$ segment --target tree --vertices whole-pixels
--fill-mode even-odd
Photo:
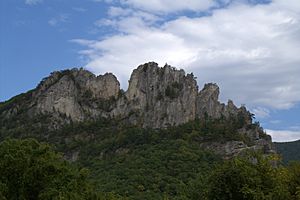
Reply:
[[[300,163],[298,162],[292,162],[287,166],[288,174],[288,180],[287,182],[289,190],[292,196],[292,199],[299,200],[300,200]]]
[[[40,199],[47,200],[58,200],[71,199],[75,200],[90,199],[100,199],[99,195],[94,192],[92,187],[87,178],[88,173],[87,169],[78,169],[62,159],[61,155],[52,150],[50,146],[46,144],[40,143],[33,139],[18,140],[14,139],[8,139],[0,143],[0,199],[19,200],[36,200]],[[100,198],[102,199],[114,199],[110,197],[109,198]]]
[[[291,196],[285,183],[286,181],[286,171],[281,168],[277,168],[272,165],[272,158],[265,158],[259,155],[252,155],[244,158],[236,158],[232,160],[226,162],[214,171],[214,172],[210,178],[210,183],[208,191],[208,199],[223,200],[261,199],[280,200],[291,199]]]

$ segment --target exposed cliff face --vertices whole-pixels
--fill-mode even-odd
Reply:
[[[225,118],[234,117],[244,117],[248,124],[252,123],[251,117],[251,113],[247,111],[245,107],[243,105],[239,108],[237,108],[234,104],[232,100],[228,100],[228,101],[227,105],[224,104],[219,102],[218,97],[219,99],[219,88],[217,84],[209,83],[204,85],[204,87],[199,93],[197,97],[196,107],[197,109],[197,117],[200,118],[210,117],[215,119],[223,117]]]
[[[236,141],[216,142],[206,142],[200,143],[201,147],[214,152],[215,153],[222,156],[225,159],[229,159],[236,156],[241,155],[249,150],[252,150],[262,152],[266,154],[272,154],[276,153],[274,149],[274,146],[271,140],[265,139],[256,139],[258,140],[254,140],[254,144],[249,146],[242,141]]]
[[[216,84],[210,83],[209,84],[205,84],[204,87],[199,93],[197,97],[197,103],[196,101],[197,109],[197,115],[200,119],[201,118],[205,117],[205,115],[215,118],[220,118],[222,113],[224,113],[224,110],[225,106],[218,101],[219,93],[219,88]]]
[[[109,101],[118,97],[120,89],[120,84],[114,75],[110,73],[104,75],[96,76],[90,72],[82,69],[73,69],[71,70],[67,70],[60,72],[54,72],[49,77],[44,79],[38,86],[36,90],[33,94],[33,101],[35,105],[32,109],[32,114],[59,113],[64,115],[74,121],[81,121],[87,119],[95,118],[101,116],[108,117],[107,110],[101,106]]]
[[[132,118],[134,123],[138,123],[145,127],[150,127],[157,128],[181,124],[189,121],[195,119],[196,107],[196,100],[198,89],[196,82],[192,75],[186,75],[183,70],[177,70],[174,68],[166,65],[162,69],[155,63],[149,63],[140,66],[133,71],[129,83],[129,88],[125,94],[128,104],[129,112],[134,112],[136,119]],[[128,115],[130,113],[122,112]],[[120,108],[116,108],[117,111]]]
[[[160,128],[182,124],[197,119],[203,120],[216,119],[229,119],[234,118],[237,123],[241,122],[242,126],[237,132],[247,137],[252,143],[251,148],[260,149],[266,152],[272,152],[273,148],[271,138],[262,138],[260,134],[264,132],[256,128],[252,128],[252,114],[243,107],[237,108],[230,99],[226,105],[219,102],[219,87],[215,84],[211,83],[205,84],[203,89],[199,91],[196,80],[192,74],[187,74],[182,70],[178,70],[168,65],[161,68],[155,62],[149,62],[136,68],[130,77],[128,89],[125,93],[120,89],[120,85],[117,79],[113,74],[109,73],[97,76],[86,70],[82,69],[76,69],[54,72],[48,77],[42,80],[38,87],[24,95],[18,96],[7,102],[0,104],[0,122],[11,119],[21,114],[29,118],[34,118],[45,115],[49,118],[50,123],[48,123],[49,129],[56,129],[67,123],[88,120],[93,120],[99,118],[113,118],[128,124],[136,125],[141,127]],[[250,147],[240,141],[230,141],[226,143],[208,143],[202,142],[202,147],[215,150],[226,158],[236,155]]]
[[[229,100],[227,105],[220,103],[218,99],[219,93],[219,87],[215,84],[210,83],[205,85],[201,91],[198,91],[197,83],[192,74],[187,74],[182,70],[178,70],[168,65],[161,68],[154,61],[140,66],[134,70],[130,78],[128,90],[125,93],[120,91],[120,85],[114,74],[108,73],[103,75],[97,76],[86,70],[82,69],[76,69],[54,72],[48,77],[42,80],[36,89],[31,93],[31,98],[25,106],[29,116],[41,114],[49,114],[55,118],[66,118],[73,121],[80,121],[102,117],[123,119],[128,123],[144,127],[159,128],[182,124],[195,119],[209,117],[215,119],[223,117],[227,118],[229,117],[241,115],[251,123],[250,113],[244,107],[238,108]],[[4,113],[18,114],[18,103],[0,114],[8,116]]]
[[[41,90],[37,91],[36,99],[36,103],[35,112],[46,113],[58,112],[66,115],[66,116],[78,121],[84,119],[83,112],[78,101],[78,89],[75,84],[75,83],[71,77],[67,75],[63,75],[60,79],[56,80],[46,80],[45,83],[41,85]],[[46,86],[49,84],[49,87]]]

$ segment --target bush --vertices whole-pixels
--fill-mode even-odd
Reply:
[[[15,200],[24,199],[36,200],[40,199],[44,200],[67,199],[79,200],[88,199],[100,199],[99,195],[93,192],[92,185],[87,181],[88,169],[79,169],[73,166],[62,159],[61,155],[53,151],[49,145],[40,143],[33,139],[17,140],[7,139],[0,144],[0,155],[1,159],[0,166],[0,198],[3,199]]]

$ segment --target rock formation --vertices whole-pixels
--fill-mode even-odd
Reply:
[[[179,125],[197,119],[202,119],[209,118],[214,119],[235,117],[244,121],[247,125],[252,125],[252,115],[243,107],[237,108],[230,99],[227,105],[220,103],[218,99],[219,95],[219,88],[216,84],[212,83],[205,84],[203,89],[198,91],[197,83],[193,74],[185,74],[184,70],[178,70],[168,65],[160,67],[155,62],[150,62],[139,66],[134,70],[130,78],[127,92],[120,89],[120,85],[117,79],[113,74],[109,73],[97,76],[86,70],[82,69],[74,69],[54,72],[48,77],[43,79],[37,87],[25,95],[23,100],[17,101],[13,99],[10,103],[5,106],[0,106],[0,118],[9,118],[24,112],[30,117],[41,115],[49,115],[52,119],[52,127],[56,128],[65,123],[76,122],[87,120],[93,120],[99,118],[114,118],[130,124],[143,127],[158,128],[164,128],[170,126]],[[244,129],[239,130],[257,143],[261,142],[259,136],[258,131]],[[233,142],[234,145],[226,144],[225,149],[236,148],[232,146],[244,147],[244,144]]]
[[[70,118],[74,121],[82,121],[86,119],[95,118],[102,116],[105,117],[109,116],[105,113],[105,108],[101,107],[106,102],[113,98],[117,99],[120,89],[120,84],[114,75],[110,73],[98,76],[97,77],[89,71],[82,69],[72,69],[53,73],[39,84],[36,90],[33,94],[33,100],[36,104],[33,113],[60,113]]]
[[[26,108],[29,116],[41,114],[48,114],[59,117],[60,116],[66,117],[74,122],[99,118],[99,117],[123,119],[132,124],[144,127],[159,128],[182,124],[195,119],[209,117],[215,119],[223,117],[227,118],[240,115],[251,123],[251,114],[247,111],[245,107],[237,108],[230,99],[227,105],[220,103],[218,99],[219,93],[219,88],[216,84],[210,83],[206,84],[202,90],[198,91],[197,82],[192,74],[185,74],[184,70],[178,70],[168,65],[161,68],[155,62],[149,62],[135,69],[130,78],[127,92],[122,92],[120,85],[117,79],[113,74],[109,73],[97,76],[86,70],[82,69],[76,69],[54,72],[48,77],[43,79],[37,87],[30,94],[30,101]],[[18,113],[19,103],[4,111],[0,114],[3,115]]]
[[[174,125],[178,125],[189,121],[195,119],[196,115],[196,101],[198,90],[197,84],[192,75],[186,75],[183,70],[179,70],[167,65],[161,68],[155,63],[149,63],[140,66],[134,70],[131,76],[128,89],[125,93],[124,98],[127,100],[121,100],[122,102],[126,102],[126,105],[116,107],[113,111],[113,116],[122,116],[124,117],[129,116],[130,122],[135,124],[139,124],[145,127],[159,128]]]

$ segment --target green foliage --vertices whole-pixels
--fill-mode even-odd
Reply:
[[[233,160],[222,162],[221,158],[200,148],[200,143],[213,141],[224,142],[231,140],[243,141],[250,146],[252,141],[245,135],[239,133],[238,129],[244,127],[248,129],[260,129],[259,124],[247,124],[243,114],[237,117],[214,119],[206,118],[197,120],[175,127],[157,130],[125,125],[122,121],[107,119],[99,119],[95,121],[86,121],[79,123],[71,123],[57,130],[49,130],[46,125],[51,122],[48,115],[41,115],[35,119],[24,116],[13,121],[1,120],[0,139],[10,136],[21,138],[33,137],[41,141],[45,141],[54,145],[55,150],[63,153],[67,159],[78,152],[78,159],[73,163],[76,167],[65,161],[47,145],[38,143],[34,140],[7,140],[0,144],[0,158],[5,157],[0,163],[0,198],[13,199],[19,198],[8,194],[23,195],[26,200],[29,194],[38,194],[37,199],[132,199],[173,199],[177,200],[194,199],[289,199],[296,200],[300,196],[299,185],[299,165],[295,164],[286,167],[272,166],[273,161],[258,155],[252,155],[247,158],[237,158]],[[85,168],[90,169],[90,174],[86,172]],[[77,167],[84,168],[80,171]]]
[[[68,143],[61,143],[57,146],[60,151],[69,152],[80,150],[78,163],[82,166],[91,169],[91,179],[99,186],[98,190],[102,192],[108,192],[113,191],[121,195],[130,199],[162,199],[163,197],[174,198],[180,196],[185,196],[184,191],[189,181],[195,178],[198,172],[207,171],[216,163],[220,161],[220,158],[213,154],[200,149],[197,142],[189,140],[190,130],[186,127],[180,127],[177,131],[173,128],[162,130],[145,129],[134,127],[118,127],[116,122],[105,120],[103,121],[75,124],[66,128],[52,137],[54,138],[58,136],[66,138],[72,137]]]
[[[88,121],[67,125],[61,129],[50,131],[46,129],[38,128],[31,124],[29,120],[25,118],[20,122],[29,122],[22,126],[13,124],[5,123],[0,133],[4,137],[9,136],[20,137],[34,137],[42,141],[46,141],[55,144],[55,149],[68,155],[72,155],[75,151],[80,153],[77,162],[81,167],[89,168],[91,172],[89,179],[95,183],[97,191],[106,193],[112,191],[123,196],[132,199],[161,199],[165,198],[178,199],[184,199],[188,196],[186,192],[190,186],[191,182],[196,181],[208,174],[212,167],[222,159],[217,156],[198,147],[201,142],[216,141],[239,140],[246,140],[245,136],[239,134],[237,131],[238,126],[236,120],[228,120],[224,119],[214,120],[208,118],[205,120],[197,120],[175,127],[171,127],[167,129],[157,130],[126,126],[119,121],[107,119],[100,119],[96,121]],[[46,124],[47,117],[41,116],[36,120]]]
[[[112,98],[105,100],[107,99],[102,99],[94,100],[94,101],[97,105],[97,107],[105,111],[110,112],[113,108],[116,101],[117,100],[113,97],[110,97]]]
[[[99,98],[95,98],[91,90],[85,90],[79,99],[79,103],[88,105],[93,106],[96,104],[99,109],[109,112],[114,108],[116,102],[116,98],[113,96],[108,99]],[[119,95],[122,95],[122,92],[120,92]]]
[[[172,99],[177,98],[180,94],[180,92],[183,88],[183,84],[181,83],[175,82],[170,85],[168,85],[165,91],[165,95],[170,98]]]
[[[176,81],[177,82],[172,83],[172,87],[178,89],[178,90],[182,90],[183,88],[183,84]]]
[[[85,153],[81,156],[88,158],[85,161],[84,165],[96,170],[92,175],[95,181],[106,191],[114,191],[123,196],[127,196],[131,199],[161,199],[163,194],[170,197],[175,197],[183,194],[183,188],[185,188],[189,180],[194,178],[197,173],[201,171],[208,171],[211,165],[218,160],[213,154],[203,151],[196,146],[191,147],[185,141],[179,140],[173,141],[166,141],[155,144],[136,144],[135,147],[120,148],[115,151],[115,155],[106,155],[100,160]]]
[[[31,90],[25,93],[22,93],[6,101],[2,102],[0,102],[0,114],[4,111],[12,108],[17,105],[21,105],[22,106],[18,106],[18,113],[22,113],[26,107],[26,103],[30,100],[33,90]]]
[[[300,161],[300,140],[292,142],[290,142],[274,143],[277,150],[279,154],[281,154],[283,158],[283,162],[286,164],[290,161]]]
[[[292,162],[287,166],[288,176],[287,181],[286,181],[288,185],[289,191],[292,195],[294,200],[300,200],[300,162]]]
[[[8,137],[19,138],[26,138],[33,137],[42,140],[50,131],[48,127],[53,121],[52,120],[51,116],[46,114],[37,115],[33,118],[24,113],[16,115],[15,115],[10,118],[8,118],[0,117],[0,141],[1,141]]]
[[[260,199],[265,200],[276,200],[297,199],[297,187],[299,187],[299,177],[285,168],[273,165],[278,161],[277,157],[271,156],[267,157],[257,154],[250,153],[248,156],[236,158],[226,161],[217,167],[209,176],[202,178],[197,182],[192,184],[192,190],[190,193],[190,199],[224,200],[252,200]],[[300,168],[293,167],[293,170],[297,169],[298,173]],[[291,185],[294,185],[293,189],[291,189]]]
[[[21,140],[13,140],[9,139],[4,141],[0,144],[0,156],[1,160],[0,165],[0,197],[11,200],[28,199],[58,200],[69,199],[79,200],[86,199],[100,199],[100,196],[93,192],[91,184],[87,181],[88,171],[87,169],[79,169],[72,166],[61,158],[61,156],[53,151],[49,145],[39,143],[35,140],[31,139]]]

